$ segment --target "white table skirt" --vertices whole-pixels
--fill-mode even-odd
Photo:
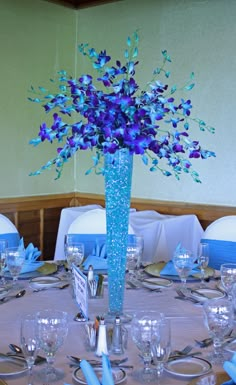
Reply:
[[[186,248],[191,250],[196,256],[199,243],[203,234],[203,230],[196,215],[182,215],[178,216],[162,215],[155,211],[138,211],[131,209],[130,214],[130,224],[137,235],[142,235],[144,239],[144,253],[143,260],[153,262],[162,261],[167,261],[171,259],[178,243],[181,243]],[[67,232],[70,225],[78,216],[89,210],[103,207],[91,204],[91,206],[86,206],[66,208],[61,211],[61,215],[59,225],[54,258],[55,260],[64,259],[64,236]]]
[[[94,353],[86,352],[83,343],[83,324],[74,321],[73,318],[78,311],[78,307],[71,295],[70,288],[62,290],[51,289],[35,293],[29,287],[27,281],[23,281],[27,291],[25,296],[0,305],[1,309],[0,328],[1,332],[0,345],[0,352],[5,353],[9,351],[8,344],[11,343],[19,344],[20,322],[21,315],[31,312],[35,312],[47,308],[67,311],[69,315],[69,333],[65,342],[56,355],[55,366],[62,368],[65,372],[65,378],[54,385],[63,385],[64,383],[75,384],[72,380],[73,369],[69,367],[69,360],[65,357],[68,355],[80,356],[82,358],[94,358]],[[193,345],[195,339],[202,339],[208,337],[208,332],[204,324],[203,311],[201,305],[195,305],[190,302],[181,301],[174,298],[176,294],[175,289],[180,283],[175,283],[169,288],[164,288],[161,293],[151,292],[145,289],[131,290],[126,289],[124,311],[133,314],[137,309],[155,310],[158,312],[163,312],[171,321],[172,349],[180,349],[189,344]],[[142,362],[138,354],[138,350],[130,338],[130,325],[127,323],[128,335],[129,333],[128,350],[124,352],[128,359],[127,364],[134,365],[134,371],[132,369],[127,369],[127,379],[126,384],[131,385],[139,385],[133,376],[135,370],[141,367]],[[91,320],[97,315],[103,315],[107,310],[107,290],[105,288],[104,299],[90,300],[89,305],[89,312]],[[176,377],[165,372],[161,381],[161,385],[182,385],[190,383],[190,379],[180,377]],[[8,385],[27,385],[27,374],[25,373],[19,376],[14,376],[6,378]],[[206,356],[207,350],[202,348],[202,357]],[[222,368],[218,367],[213,369],[222,372]],[[197,346],[196,350],[201,350]],[[39,385],[36,381],[34,385]]]

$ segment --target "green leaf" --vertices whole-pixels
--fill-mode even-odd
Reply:
[[[132,57],[134,58],[138,56],[138,49],[139,48],[135,47]]]
[[[127,45],[130,46],[131,46],[131,40],[129,36],[127,39]]]
[[[194,89],[193,88],[195,85],[195,83],[193,83],[189,85],[184,87],[187,91],[188,90]]]

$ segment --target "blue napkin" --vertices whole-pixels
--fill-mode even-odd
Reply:
[[[236,353],[234,353],[233,358],[232,356],[231,361],[225,361],[223,365],[223,367],[224,369],[231,378],[231,380],[225,382],[221,385],[234,385],[236,382]]]
[[[86,382],[87,385],[114,385],[114,383],[110,361],[107,355],[103,354],[102,357],[102,375],[101,384],[95,373],[93,368],[86,360],[82,360],[80,364],[83,374],[85,378]],[[66,385],[70,385],[68,384],[63,384]]]
[[[103,242],[99,242],[99,240],[96,240],[95,245],[93,249],[92,254],[87,257],[83,264],[83,268],[86,270],[88,269],[91,264],[95,270],[107,270],[108,266],[107,264],[106,251],[106,245],[104,241]]]
[[[102,370],[103,368],[102,375],[102,385],[114,385],[114,381],[113,379],[111,366],[110,361],[107,355],[103,354],[102,357]]]
[[[31,242],[25,249],[24,242],[23,236],[20,240],[19,244],[19,248],[25,250],[25,261],[21,271],[21,275],[22,274],[34,271],[36,270],[44,264],[44,262],[42,261],[37,261],[37,260],[41,254],[41,250],[40,252],[37,247],[34,247],[34,246]]]
[[[160,275],[169,275],[178,276],[178,274],[176,270],[172,260],[166,264],[160,272]],[[192,269],[189,275],[191,275],[199,273],[199,271],[198,264],[194,264]]]

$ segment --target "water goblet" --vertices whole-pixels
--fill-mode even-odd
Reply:
[[[222,344],[225,336],[230,332],[233,327],[233,307],[232,302],[227,299],[212,299],[205,302],[203,306],[204,313],[205,317],[205,323],[208,329],[211,338],[213,338],[213,344],[214,350],[209,358],[212,363],[218,364],[222,364],[225,359],[224,352],[222,348]]]
[[[224,263],[226,264],[222,264],[220,268],[221,282],[230,300],[232,299],[232,295],[231,293],[233,285],[236,281],[236,263]]]
[[[164,365],[168,360],[169,356],[171,352],[171,335],[170,320],[163,318],[159,324],[157,331],[154,335],[152,340],[151,347],[152,352],[153,362],[156,367],[157,377],[161,376],[163,372],[164,366]]]
[[[192,269],[194,264],[195,258],[192,253],[188,250],[182,249],[184,250],[179,250],[175,252],[173,259],[173,263],[176,270],[181,280],[182,288],[183,291],[186,291],[186,286],[187,278],[189,275]]]
[[[44,310],[36,313],[37,321],[37,335],[39,346],[46,354],[47,365],[46,370],[39,371],[38,375],[44,382],[49,383],[61,379],[64,375],[63,371],[54,367],[55,355],[57,351],[63,344],[68,332],[68,317],[66,312],[57,310]]]
[[[38,349],[38,343],[36,325],[37,325],[36,318],[35,314],[27,314],[26,316],[22,317],[21,321],[20,334],[20,338],[21,348],[24,356],[27,363],[28,369],[29,370],[28,385],[32,385],[33,383],[33,367],[37,353]]]
[[[139,380],[144,383],[149,382],[154,380],[156,376],[156,370],[151,366],[151,362],[153,357],[152,348],[152,341],[158,333],[159,329],[160,322],[163,320],[164,316],[162,313],[147,311],[140,311],[139,313],[135,314],[131,322],[131,336],[133,341],[139,350],[144,364],[143,368],[141,370],[138,370],[136,374]]]
[[[127,246],[126,261],[126,269],[128,272],[128,280],[132,281],[136,276],[136,271],[138,267],[139,259],[139,250],[137,246],[135,239],[133,242],[129,242]]]
[[[12,284],[13,288],[18,289],[22,287],[18,284],[18,278],[22,269],[23,265],[25,261],[25,250],[18,247],[12,247],[6,249],[6,260],[7,266],[13,279],[13,280]]]
[[[6,284],[6,282],[4,276],[4,270],[6,266],[6,249],[8,246],[8,241],[5,239],[0,239],[0,282],[1,286],[5,286]]]
[[[200,287],[204,288],[206,286],[204,282],[205,276],[205,270],[208,265],[209,261],[209,244],[207,243],[200,243],[198,252],[198,256],[197,261],[200,268],[201,274],[201,280]]]
[[[84,256],[84,244],[82,243],[70,242],[70,241],[66,244],[65,249],[65,254],[68,265],[68,268],[71,273],[72,271],[72,264],[74,264],[77,266],[78,266],[83,262]]]

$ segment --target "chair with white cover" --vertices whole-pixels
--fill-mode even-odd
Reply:
[[[221,264],[226,263],[236,263],[236,214],[231,216],[225,216],[218,219],[211,223],[206,229],[202,238],[202,242],[209,243],[209,267],[216,269],[220,269]]]
[[[96,256],[100,258],[106,258],[106,250],[105,246],[106,238],[106,209],[95,209],[84,213],[78,217],[73,221],[69,227],[68,232],[72,237],[75,242],[80,242],[84,243],[85,253],[85,257],[91,256]],[[135,234],[132,228],[129,224],[128,234],[129,232],[129,237],[131,237]]]
[[[13,223],[5,216],[2,214],[0,214],[0,239],[6,239],[8,242],[8,246],[11,247],[18,246],[18,245],[20,241],[20,236],[17,229]]]

